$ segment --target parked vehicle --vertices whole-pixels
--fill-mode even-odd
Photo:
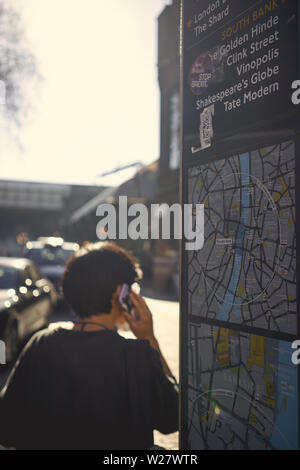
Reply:
[[[43,237],[35,241],[29,241],[26,245],[26,249],[25,256],[37,264],[42,274],[50,280],[54,285],[57,291],[59,299],[62,299],[61,283],[63,274],[67,260],[78,250],[79,246],[78,244],[70,242],[65,242],[61,237]]]
[[[6,362],[9,363],[16,357],[20,344],[33,333],[47,325],[52,311],[57,301],[57,296],[55,288],[49,280],[42,276],[36,265],[31,260],[20,258],[12,258],[0,257],[0,339],[4,341],[6,352]]]

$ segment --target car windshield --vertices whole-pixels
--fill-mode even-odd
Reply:
[[[74,250],[70,250],[64,249],[60,247],[46,247],[42,248],[33,248],[28,251],[27,257],[39,265],[65,265],[66,261],[74,254]]]
[[[0,289],[9,289],[16,288],[18,281],[18,269],[13,267],[9,266],[0,265]]]

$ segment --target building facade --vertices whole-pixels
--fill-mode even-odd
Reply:
[[[180,146],[181,105],[180,90],[180,0],[173,0],[172,4],[166,6],[158,18],[158,78],[160,90],[160,152],[157,190],[155,200],[160,204],[165,203],[169,204],[178,203],[180,199],[179,184]],[[178,270],[179,258],[179,241],[172,239],[172,234],[170,240],[152,240],[152,262],[153,286],[156,291],[172,293],[176,298],[178,294],[179,274]]]
[[[181,119],[180,106],[180,0],[173,0],[172,4],[165,7],[158,19],[158,78],[160,90],[160,151],[157,201],[169,203],[179,202],[179,173],[180,151],[180,123]]]

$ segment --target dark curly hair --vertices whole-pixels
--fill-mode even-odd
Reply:
[[[142,273],[135,259],[125,250],[114,243],[110,242],[99,242],[85,245],[68,261],[63,277],[62,287],[65,299],[74,311],[77,316],[83,318],[100,313],[109,313],[111,309],[111,304],[112,296],[119,284],[127,283],[129,286],[133,283],[141,278]]]

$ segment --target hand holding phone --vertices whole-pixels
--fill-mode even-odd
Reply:
[[[144,299],[138,294],[134,292],[130,292],[129,296],[131,301],[133,305],[133,310],[137,313],[137,317],[134,321],[133,316],[128,313],[124,311],[124,315],[132,331],[138,339],[145,339],[149,340],[150,344],[155,340],[153,326],[152,314]]]

